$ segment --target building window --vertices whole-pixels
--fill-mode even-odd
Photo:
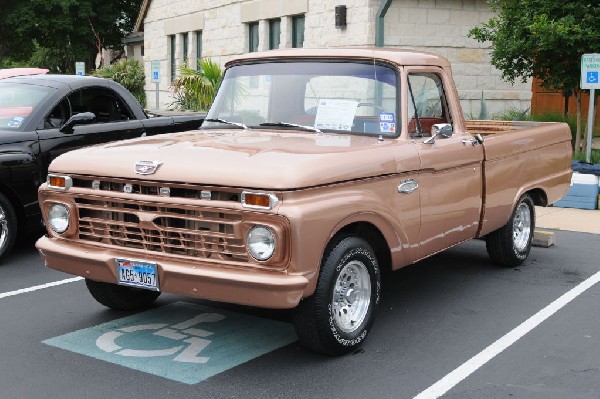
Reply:
[[[183,44],[182,42],[183,55],[183,59],[184,63],[187,63],[189,58],[189,36],[187,32],[182,34],[182,38]]]
[[[292,48],[299,48],[303,47],[304,40],[305,20],[304,15],[301,15],[292,17]]]
[[[140,55],[143,57],[144,55],[144,45],[141,45]]]
[[[200,68],[200,61],[202,57],[202,31],[197,31],[195,32],[196,48],[196,69],[199,70]]]
[[[170,35],[169,37],[170,63],[170,73],[171,81],[175,78],[176,74],[176,36],[174,35]]]
[[[274,49],[278,49],[280,46],[280,41],[281,29],[280,31],[281,19],[273,19],[269,21],[269,48],[270,50]]]
[[[258,22],[248,23],[248,40],[249,38],[248,45],[248,49],[250,52],[254,52],[258,50],[259,38],[259,24]]]

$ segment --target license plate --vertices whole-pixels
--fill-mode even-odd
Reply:
[[[117,266],[118,278],[118,284],[157,291],[159,290],[157,274],[157,265],[154,263],[115,258]]]

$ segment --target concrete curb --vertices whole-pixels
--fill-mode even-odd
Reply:
[[[539,247],[547,248],[551,246],[556,244],[556,240],[554,232],[542,230],[535,230],[532,242],[532,246]]]

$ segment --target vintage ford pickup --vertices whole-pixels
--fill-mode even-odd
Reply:
[[[485,238],[491,261],[511,268],[524,262],[530,251],[535,222],[535,205],[546,206],[563,197],[570,183],[571,137],[566,124],[478,121],[465,122],[447,59],[432,54],[391,49],[339,49],[286,50],[247,54],[227,64],[223,82],[201,130],[137,139],[78,150],[62,155],[52,162],[47,182],[39,189],[39,200],[48,232],[36,244],[48,267],[84,277],[91,295],[100,303],[114,309],[134,309],[148,306],[163,292],[259,307],[293,309],[293,323],[302,344],[315,351],[338,356],[359,347],[372,327],[380,297],[382,270],[395,270],[470,239]]]

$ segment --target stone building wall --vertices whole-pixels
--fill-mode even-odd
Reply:
[[[150,60],[161,60],[160,104],[162,109],[173,102],[169,88],[171,75],[169,62],[170,46],[169,35],[175,35],[177,67],[183,63],[183,33],[188,32],[190,61],[196,59],[195,31],[202,31],[202,57],[208,57],[222,65],[233,57],[248,51],[248,23],[258,22],[259,51],[268,49],[268,20],[276,18],[281,20],[280,47],[292,47],[292,15],[305,15],[304,47],[374,46],[375,40],[375,19],[382,0],[251,0],[151,0],[144,20],[145,60],[146,76],[150,77]],[[430,51],[447,57],[453,65],[453,71],[465,115],[475,118],[479,116],[482,93],[491,114],[502,112],[509,108],[526,109],[531,101],[531,83],[511,85],[501,80],[500,73],[489,64],[489,48],[466,36],[470,28],[488,19],[492,15],[485,0],[393,0],[385,18],[385,46]],[[341,30],[335,27],[335,7],[338,3],[347,5],[347,26]],[[148,78],[147,91],[149,104],[155,104],[155,86]]]
[[[531,81],[524,83],[517,82],[513,85],[502,80],[500,72],[490,64],[490,47],[468,37],[469,30],[493,16],[485,0],[393,0],[385,18],[385,46],[434,52],[448,58],[451,63],[455,82],[460,96],[463,112],[467,118],[478,118],[480,114],[482,94],[490,115],[502,113],[509,109],[525,110],[529,108],[531,99]]]

